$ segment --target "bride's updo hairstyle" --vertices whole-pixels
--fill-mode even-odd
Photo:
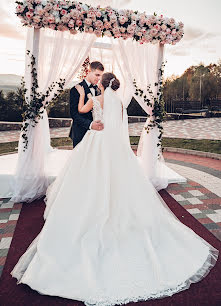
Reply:
[[[115,92],[120,86],[120,82],[113,73],[104,73],[102,76],[101,82],[102,86],[103,84],[104,90],[110,85],[110,81],[112,83],[111,86],[111,87]]]

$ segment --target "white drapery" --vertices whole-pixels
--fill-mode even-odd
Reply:
[[[158,86],[154,86],[155,83],[158,83],[160,75],[160,70],[163,60],[163,55],[164,47],[160,44],[144,44],[142,45],[130,39],[126,40],[119,39],[112,42],[113,53],[118,64],[119,65],[123,83],[122,94],[124,98],[122,100],[124,104],[124,125],[125,135],[128,140],[128,123],[126,110],[133,96],[146,113],[150,116],[147,120],[142,131],[138,147],[137,156],[146,176],[150,179],[157,190],[163,189],[167,187],[169,182],[184,182],[187,180],[182,177],[166,166],[164,159],[162,155],[160,146],[157,146],[158,141],[159,131],[157,127],[152,128],[148,134],[145,128],[153,117],[152,116],[152,107],[148,106],[142,97],[135,95],[135,88],[133,82],[134,78],[139,89],[143,90],[144,94],[149,98],[151,103],[155,103],[147,90],[147,86],[150,85],[154,96],[156,97]]]
[[[83,33],[73,35],[68,32],[55,31],[48,29],[43,29],[39,30],[29,29],[27,41],[27,50],[30,50],[37,59],[37,66],[39,87],[39,91],[45,93],[48,87],[52,82],[57,81],[61,78],[65,78],[67,85],[74,77],[85,59],[90,53],[90,51],[95,50],[92,46],[96,39],[95,35]],[[91,59],[96,60],[102,60],[110,72],[110,65],[112,71],[118,76],[121,82],[121,88],[119,92],[124,108],[124,126],[126,140],[129,146],[128,124],[126,108],[129,104],[134,93],[133,79],[136,79],[138,87],[146,91],[146,86],[158,81],[158,70],[161,65],[163,52],[163,46],[148,44],[142,45],[129,39],[125,41],[121,39],[109,40],[112,45],[112,49],[102,50],[97,48],[96,57],[91,51]],[[18,160],[13,185],[13,194],[12,201],[19,202],[23,201],[29,202],[45,194],[48,184],[48,177],[45,171],[45,161],[48,154],[52,149],[50,145],[50,139],[48,118],[45,110],[43,117],[35,127],[30,126],[28,132],[28,149],[23,151],[22,136],[19,141]],[[146,174],[152,181],[158,190],[166,187],[168,183],[168,171],[165,172],[165,166],[163,157],[159,163],[157,157],[159,150],[157,145],[159,129],[155,128],[147,135],[143,130],[139,146],[138,151],[141,164]],[[26,57],[26,72],[25,77],[29,96],[32,83],[28,57]],[[152,109],[146,105],[142,98],[135,97],[137,101],[146,112],[151,115]],[[174,177],[179,175],[174,172],[169,169],[171,178],[170,182],[177,181]],[[54,92],[59,88],[55,87]],[[152,88],[155,94],[156,89]],[[52,97],[53,91],[49,99]]]
[[[66,86],[70,82],[82,64],[88,54],[91,47],[97,36],[91,34],[81,33],[73,35],[68,32],[55,31],[48,29],[35,30],[32,28],[28,30],[26,50],[30,50],[36,59],[36,65],[38,76],[39,92],[45,93],[48,87],[53,82],[59,81],[60,77],[66,80]],[[13,185],[13,194],[12,201],[17,202],[29,202],[45,194],[48,184],[48,178],[45,172],[45,161],[47,153],[51,151],[49,127],[47,112],[45,110],[42,118],[35,127],[29,126],[28,133],[28,147],[24,152],[23,138],[20,136],[18,151],[18,160]],[[29,96],[32,83],[30,69],[29,65],[30,61],[28,56],[26,56],[26,64],[25,79],[28,89],[27,95]],[[49,98],[58,90],[58,87],[55,87]]]

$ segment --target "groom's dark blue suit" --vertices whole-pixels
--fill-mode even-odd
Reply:
[[[78,111],[78,107],[79,99],[80,95],[75,87],[72,87],[70,91],[70,114],[73,121],[69,136],[73,141],[73,146],[75,147],[83,138],[89,128],[92,121],[93,121],[92,112],[92,111],[87,112],[89,113],[79,113]],[[88,99],[87,95],[92,93],[85,80],[78,84],[84,87],[85,95],[84,104],[86,103]],[[100,94],[100,92],[99,88],[95,85],[94,87],[96,96]]]

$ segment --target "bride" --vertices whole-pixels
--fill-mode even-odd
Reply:
[[[189,228],[180,222],[170,210],[143,173],[133,152],[124,140],[122,129],[122,104],[116,92],[120,85],[116,76],[111,73],[104,73],[101,80],[101,95],[97,97],[90,97],[88,101],[84,106],[84,93],[80,86],[76,89],[80,92],[79,112],[89,112],[93,107],[93,120],[101,120],[104,124],[103,131],[89,130],[83,139],[72,152],[64,168],[47,192],[46,208],[44,213],[45,223],[40,233],[19,260],[11,273],[20,282],[43,294],[83,301],[87,305],[105,306],[166,297],[189,288],[190,284],[197,282],[207,275],[215,264],[218,257],[218,251]]]

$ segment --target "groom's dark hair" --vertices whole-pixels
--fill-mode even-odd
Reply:
[[[97,69],[101,71],[104,71],[104,67],[102,63],[98,61],[94,61],[90,63],[90,69],[92,70],[96,70]]]

